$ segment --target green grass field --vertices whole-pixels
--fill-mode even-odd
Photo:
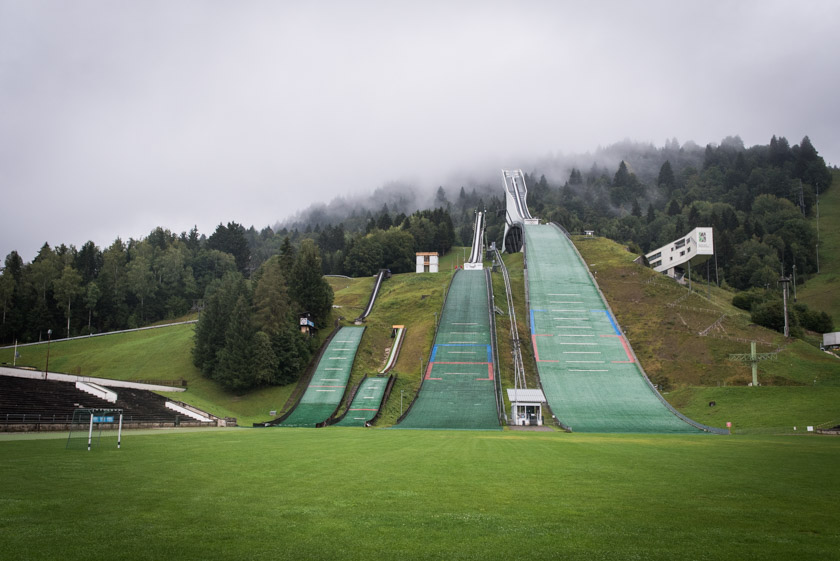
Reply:
[[[592,435],[558,433],[363,430],[334,428],[322,429],[234,429],[125,435],[121,451],[105,438],[95,451],[64,450],[64,440],[7,440],[13,435],[0,435],[0,558],[22,560],[64,559],[158,560],[409,559],[632,559],[660,560],[840,559],[840,511],[837,507],[840,440],[828,437]]]

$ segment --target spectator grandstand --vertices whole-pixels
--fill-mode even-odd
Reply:
[[[81,408],[120,408],[124,410],[123,427],[128,428],[185,426],[210,426],[216,423],[200,422],[165,407],[168,399],[148,390],[121,387],[116,390],[118,396],[115,404],[78,389],[74,382],[37,379],[5,375],[0,375],[0,431],[66,430],[71,422],[74,410]]]

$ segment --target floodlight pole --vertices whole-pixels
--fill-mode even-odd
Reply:
[[[44,380],[47,380],[48,376],[48,370],[50,350],[51,334],[52,333],[51,329],[48,329],[48,344],[46,358],[46,362],[44,374]]]

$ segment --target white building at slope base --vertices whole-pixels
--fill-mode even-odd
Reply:
[[[651,267],[658,272],[664,273],[680,282],[684,282],[684,277],[686,270],[706,262],[714,255],[713,231],[712,227],[698,227],[691,231],[686,236],[657,249],[647,254],[646,258]]]

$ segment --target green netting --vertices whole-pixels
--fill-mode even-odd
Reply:
[[[289,417],[277,426],[290,427],[312,427],[326,420],[336,411],[343,397],[349,378],[354,359],[364,331],[363,327],[342,327],[334,337],[326,349],[306,390],[298,405]]]
[[[386,389],[388,384],[389,377],[370,377],[364,379],[357,392],[344,418],[335,425],[342,426],[363,426],[374,417],[379,410]]]
[[[500,428],[497,413],[492,356],[486,278],[484,271],[472,271],[460,270],[453,278],[421,389],[407,416],[396,428],[496,429]]]
[[[695,432],[699,430],[680,419],[664,406],[645,379],[636,362],[628,343],[608,309],[586,268],[569,240],[557,229],[548,225],[529,225],[525,227],[532,342],[543,391],[553,412],[562,423],[579,432]]]

